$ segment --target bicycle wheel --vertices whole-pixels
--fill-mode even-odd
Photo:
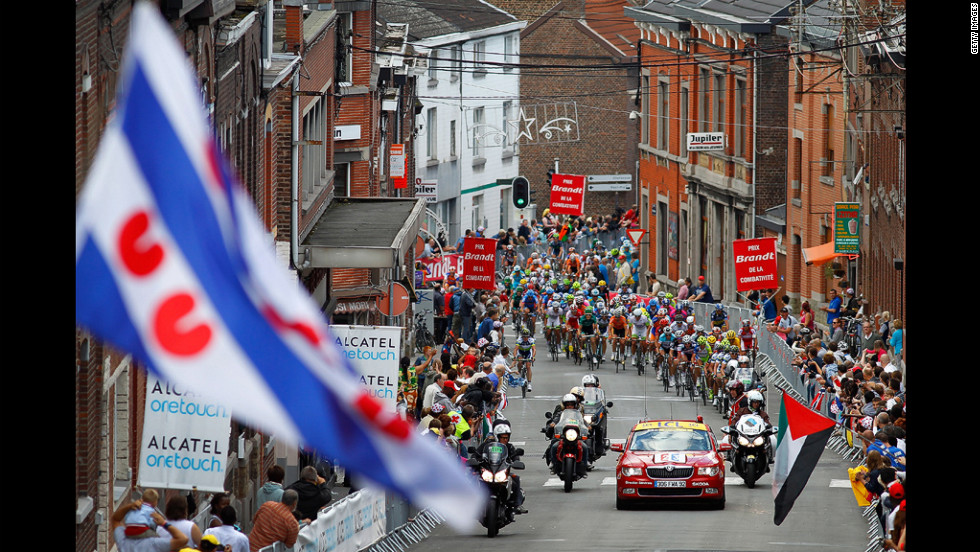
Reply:
[[[687,388],[688,388],[689,399],[693,402],[695,399],[695,386],[692,374],[689,372],[687,375],[688,384]]]
[[[707,381],[702,367],[702,372],[700,382],[701,380],[701,393],[703,406],[707,406],[707,398],[708,394]]]
[[[679,397],[682,389],[684,385],[683,383],[685,368],[680,368],[682,369],[678,369],[676,377],[677,377],[677,381],[675,383],[675,396]]]
[[[527,380],[527,362],[523,362],[521,367],[520,374],[523,379],[523,384],[521,388],[522,398],[526,398],[527,388],[528,383]]]

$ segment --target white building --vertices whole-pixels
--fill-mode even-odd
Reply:
[[[419,78],[418,94],[422,107],[416,145],[416,178],[437,184],[437,198],[429,207],[445,227],[450,246],[467,229],[486,228],[485,237],[518,225],[511,197],[511,180],[519,174],[518,126],[520,81],[518,68],[506,65],[519,63],[520,30],[527,24],[482,0],[446,0],[439,3],[395,0],[378,5],[378,17],[383,22],[409,23],[409,41],[417,51],[428,52],[428,78]],[[429,217],[430,232],[436,221]]]

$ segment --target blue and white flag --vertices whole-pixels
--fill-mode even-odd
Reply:
[[[406,421],[371,397],[328,333],[325,320],[309,296],[280,264],[246,194],[234,181],[216,145],[203,108],[195,74],[156,5],[139,1],[134,7],[116,110],[106,129],[77,206],[76,225],[76,322],[97,336],[134,355],[157,376],[227,405],[241,421],[293,444],[315,448],[370,481],[405,496],[420,508],[435,508],[459,530],[470,528],[483,508],[484,490],[452,454],[415,434]]]

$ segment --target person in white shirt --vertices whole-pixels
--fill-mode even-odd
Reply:
[[[233,506],[227,506],[220,511],[219,515],[224,525],[208,528],[203,535],[214,535],[225,547],[226,551],[235,552],[249,552],[250,549],[248,537],[237,528],[237,514]]]

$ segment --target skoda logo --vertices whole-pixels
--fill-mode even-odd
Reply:
[[[668,466],[665,466],[665,470],[669,472],[673,471],[674,467],[675,466],[670,465],[666,465]]]

